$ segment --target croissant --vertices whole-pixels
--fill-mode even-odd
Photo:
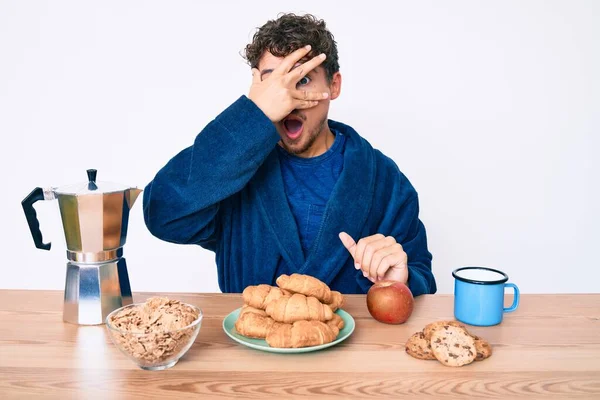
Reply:
[[[319,300],[326,304],[331,302],[331,290],[325,283],[314,277],[307,275],[295,273],[291,275],[282,274],[277,278],[276,283],[280,288],[293,292],[315,297]]]
[[[269,346],[279,348],[296,348],[320,345],[334,341],[338,334],[326,324],[319,321],[303,321],[297,321],[292,324],[283,324],[273,329],[271,329],[265,339]]]
[[[243,299],[246,304],[256,308],[264,310],[269,302],[276,300],[290,293],[277,287],[272,286],[265,284],[258,284],[260,285],[248,286],[243,290]]]
[[[338,291],[331,291],[331,300],[328,304],[334,313],[337,309],[341,308],[344,304],[344,299],[343,294]]]
[[[251,338],[264,339],[269,331],[275,324],[280,325],[267,315],[264,310],[260,310],[247,305],[242,307],[240,314],[235,324],[235,328],[240,334]]]
[[[241,308],[240,313],[238,318],[243,316],[245,314],[251,313],[267,317],[267,315],[265,311],[249,305],[245,305]]]
[[[271,302],[267,306],[266,313],[276,321],[287,323],[292,323],[301,320],[310,320],[327,321],[333,318],[333,312],[329,306],[320,302],[316,297],[308,297],[302,294],[296,293],[291,296],[286,296]]]
[[[327,321],[326,323],[331,327],[334,327],[338,329],[338,330],[342,330],[344,327],[344,322],[340,315],[334,313],[332,319]]]

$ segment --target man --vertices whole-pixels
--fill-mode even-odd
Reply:
[[[220,289],[224,292],[242,292],[246,286],[264,283],[274,285],[277,276],[296,272],[315,276],[343,294],[366,293],[374,281],[388,279],[406,282],[414,296],[436,292],[436,284],[431,269],[431,255],[428,250],[425,229],[418,217],[418,194],[393,161],[374,148],[348,125],[328,119],[329,103],[340,95],[342,79],[339,70],[336,42],[324,23],[310,15],[300,16],[286,14],[261,26],[245,50],[245,57],[252,68],[252,82],[247,96],[243,95],[207,125],[191,145],[171,159],[156,175],[144,191],[143,206],[146,225],[153,235],[166,241],[182,244],[196,244],[215,252]]]

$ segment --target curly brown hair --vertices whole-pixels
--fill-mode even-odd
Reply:
[[[252,68],[257,68],[260,59],[266,50],[277,57],[284,57],[296,50],[306,45],[311,45],[312,49],[308,56],[310,59],[322,53],[326,54],[326,59],[320,66],[324,68],[328,82],[332,79],[334,74],[339,71],[339,66],[337,46],[333,36],[326,27],[326,23],[310,14],[300,16],[290,13],[280,14],[276,20],[270,20],[257,30],[254,35],[251,43],[245,47],[243,56]]]

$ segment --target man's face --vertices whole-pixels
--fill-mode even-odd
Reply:
[[[318,138],[323,136],[324,132],[328,132],[327,119],[330,101],[336,97],[339,92],[336,88],[342,78],[336,73],[330,85],[327,80],[325,69],[318,65],[296,84],[296,89],[318,92],[327,92],[331,95],[327,99],[319,101],[318,105],[312,108],[293,111],[281,121],[274,123],[281,138],[280,144],[289,152],[297,155],[309,157],[313,155],[313,148]],[[277,57],[266,51],[261,58],[258,65],[262,80],[267,79],[270,74],[282,61],[284,57]],[[295,67],[301,64],[299,62]]]

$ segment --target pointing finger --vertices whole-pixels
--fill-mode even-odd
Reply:
[[[359,268],[362,268],[364,272],[368,274],[368,265],[363,267],[364,258],[364,254],[368,244],[379,240],[385,237],[381,234],[377,234],[363,238],[358,241],[355,253],[355,258],[354,256],[355,261],[359,266]]]
[[[344,246],[350,253],[353,258],[354,258],[356,247],[356,243],[352,237],[346,233],[345,232],[341,232],[340,234],[339,232],[339,237],[342,242]]]

